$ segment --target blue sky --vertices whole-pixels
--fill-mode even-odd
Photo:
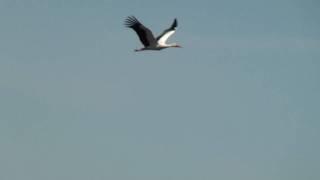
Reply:
[[[320,3],[314,0],[276,0],[264,1],[242,0],[217,1],[213,0],[184,1],[170,0],[156,1],[138,0],[134,1],[82,0],[23,0],[1,0],[0,5],[0,157],[0,180],[68,180],[72,179],[83,180],[91,179],[136,180],[190,180],[199,179],[282,180],[319,179],[320,145],[319,140],[320,60]],[[178,17],[179,25],[177,32],[169,41],[180,43],[184,48],[178,49],[168,49],[158,52],[146,52],[136,53],[132,51],[142,46],[134,32],[123,27],[123,21],[127,15],[134,15],[157,34],[169,26],[174,18]]]

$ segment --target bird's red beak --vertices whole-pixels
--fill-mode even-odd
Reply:
[[[183,46],[177,45],[174,47],[181,48],[183,48],[181,47]]]

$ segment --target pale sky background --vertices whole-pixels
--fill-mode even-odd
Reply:
[[[0,180],[7,180],[300,180],[320,180],[320,22],[320,2],[316,0],[200,0],[195,1],[169,0],[156,1],[146,0],[0,0]],[[142,46],[134,32],[123,27],[123,21],[127,15],[134,15],[157,34],[170,25],[176,16],[179,22],[178,32],[169,40],[180,44],[185,48],[177,49],[168,49],[158,52],[148,52],[134,53],[134,49]]]

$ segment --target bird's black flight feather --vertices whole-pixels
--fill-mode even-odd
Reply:
[[[136,32],[140,40],[145,47],[146,47],[154,43],[156,43],[156,40],[151,31],[137,20],[134,16],[129,16],[125,21],[125,23],[124,23],[126,27],[131,28]]]

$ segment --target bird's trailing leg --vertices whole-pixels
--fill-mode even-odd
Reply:
[[[138,52],[144,50],[144,48],[139,48],[141,49],[136,49],[133,51]]]

